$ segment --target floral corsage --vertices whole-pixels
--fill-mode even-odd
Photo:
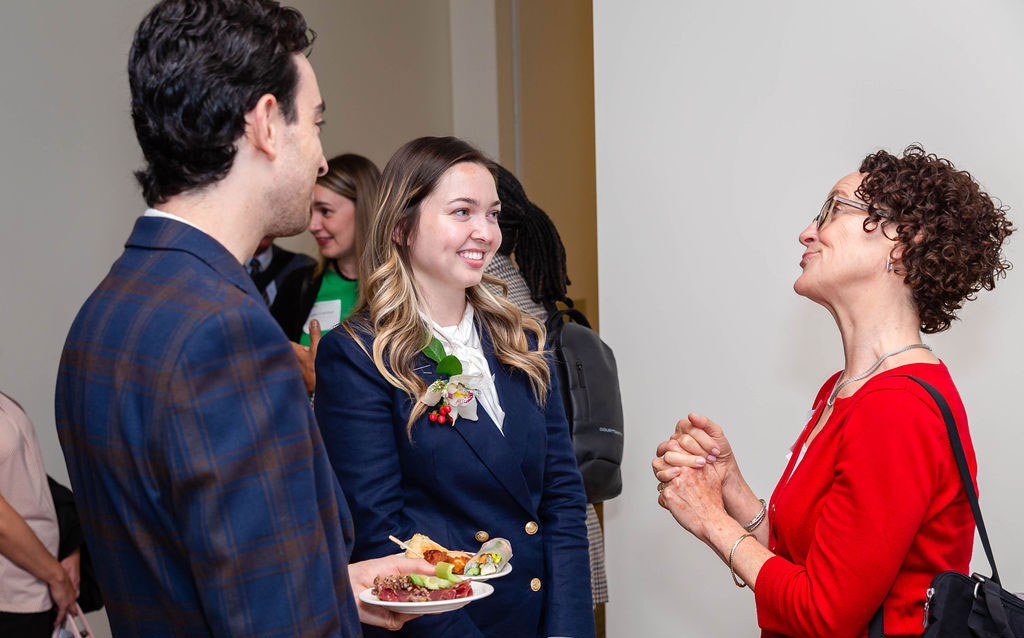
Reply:
[[[437,379],[429,385],[420,401],[429,406],[439,406],[428,414],[429,420],[441,424],[454,424],[459,417],[477,421],[477,398],[473,389],[482,378],[479,374],[463,374],[463,367],[461,361],[453,355],[447,354],[439,340],[432,336],[431,341],[422,351],[426,356],[437,363],[436,373],[449,377]]]

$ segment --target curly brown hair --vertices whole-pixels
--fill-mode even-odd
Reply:
[[[904,280],[911,288],[924,333],[931,334],[948,329],[965,300],[973,300],[980,289],[991,290],[1011,266],[1002,253],[1002,243],[1015,229],[1006,216],[1007,207],[995,204],[968,172],[957,170],[949,160],[925,152],[920,145],[915,144],[906,148],[900,158],[881,150],[866,157],[858,170],[867,174],[855,194],[869,204],[869,215],[864,225],[865,231],[881,224],[883,233],[897,241],[902,249],[898,272],[905,275]],[[890,229],[895,225],[895,238]]]

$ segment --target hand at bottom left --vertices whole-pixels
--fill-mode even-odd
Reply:
[[[428,575],[435,575],[435,567],[423,559],[406,558],[400,554],[362,561],[350,564],[348,568],[350,584],[355,597],[359,616],[361,622],[394,631],[400,628],[407,622],[418,617],[418,615],[395,613],[383,607],[364,603],[358,599],[359,592],[372,587],[374,578],[379,575],[404,575],[416,573]]]

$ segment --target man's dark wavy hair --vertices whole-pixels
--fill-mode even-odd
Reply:
[[[128,66],[134,127],[147,164],[146,168],[135,173],[148,205],[155,206],[180,193],[206,186],[224,178],[231,168],[237,148],[235,143],[244,133],[244,117],[264,94],[274,94],[288,123],[296,121],[295,99],[299,73],[292,54],[308,51],[315,37],[298,11],[270,0],[165,0],[156,5],[141,22],[134,36]]]

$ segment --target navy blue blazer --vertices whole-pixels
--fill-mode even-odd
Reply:
[[[115,636],[263,636],[356,637],[361,630],[348,579],[346,546],[351,547],[347,507],[326,455],[307,400],[293,351],[244,269],[223,246],[199,230],[173,220],[145,216],[138,220],[122,254],[76,317],[62,354],[56,392],[57,427],[87,540]]]
[[[452,426],[430,422],[425,414],[413,425],[411,442],[405,429],[412,403],[405,393],[388,383],[345,329],[334,329],[320,341],[316,362],[317,381],[314,405],[329,457],[346,494],[356,530],[354,561],[400,552],[387,536],[407,539],[419,531],[450,549],[474,551],[481,544],[475,537],[478,532],[510,540],[514,554],[511,575],[490,581],[495,593],[460,610],[407,622],[401,635],[520,638],[557,636],[589,638],[595,635],[590,578],[584,488],[576,462],[554,370],[551,391],[544,407],[535,400],[527,375],[497,364],[488,332],[478,323],[482,343],[505,415],[503,436],[481,405],[476,422],[461,418]],[[435,364],[421,353],[414,365],[427,384],[436,379]],[[372,353],[372,338],[367,336],[364,343]],[[367,637],[377,631],[363,626]]]

